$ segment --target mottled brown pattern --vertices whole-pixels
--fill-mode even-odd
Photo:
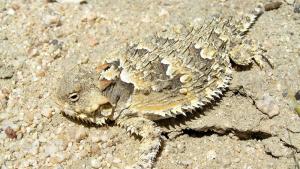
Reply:
[[[151,168],[160,146],[160,138],[161,132],[155,125],[154,120],[163,119],[185,114],[187,110],[192,111],[210,103],[216,98],[220,97],[231,79],[231,60],[238,65],[250,65],[253,58],[262,67],[263,50],[251,41],[246,41],[244,36],[253,23],[262,12],[263,8],[259,8],[250,14],[236,21],[220,17],[216,17],[200,26],[196,25],[185,26],[176,31],[166,31],[129,45],[125,51],[121,50],[119,55],[97,68],[98,72],[77,68],[66,74],[60,85],[58,92],[59,103],[67,115],[96,124],[104,124],[108,119],[114,121],[131,133],[143,137],[139,160],[132,168]]]

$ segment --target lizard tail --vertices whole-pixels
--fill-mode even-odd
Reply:
[[[236,21],[236,33],[242,36],[244,36],[254,24],[257,20],[264,12],[265,10],[263,5],[261,4],[260,4],[253,10],[247,14],[243,15],[240,19]]]

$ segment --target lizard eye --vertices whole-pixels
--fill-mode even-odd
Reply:
[[[76,102],[79,98],[79,94],[77,93],[71,93],[68,98],[71,100],[69,101]]]

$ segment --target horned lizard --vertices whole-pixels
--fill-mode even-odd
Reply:
[[[263,60],[267,61],[262,47],[253,41],[246,38],[246,33],[257,19],[264,11],[263,7],[259,7],[239,19],[215,17],[209,22],[200,26],[188,26],[179,34],[173,33],[157,34],[138,43],[129,44],[127,48],[120,51],[118,56],[104,61],[97,69],[87,68],[83,66],[76,66],[61,79],[56,92],[56,101],[61,108],[63,113],[71,117],[90,123],[102,125],[109,120],[124,128],[129,132],[142,137],[139,160],[130,168],[151,168],[161,145],[161,131],[156,125],[156,120],[169,118],[198,109],[212,102],[215,98],[219,98],[230,83],[232,71],[232,63],[244,66],[251,64],[254,60],[261,68],[264,64]]]

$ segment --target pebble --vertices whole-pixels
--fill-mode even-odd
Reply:
[[[62,138],[55,139],[52,141],[55,146],[58,147],[59,150],[62,151],[66,149],[68,145],[68,143],[65,137],[62,136]]]
[[[4,65],[0,64],[0,79],[9,79],[13,77],[14,73],[14,69],[12,65]]]
[[[28,57],[32,58],[38,56],[39,54],[39,52],[37,48],[29,48],[27,52]]]
[[[193,160],[183,160],[185,161],[181,161],[180,164],[186,167],[191,166],[193,162],[191,161]]]
[[[61,21],[59,16],[55,15],[47,15],[43,18],[44,24],[46,24],[48,26],[54,25],[55,26],[59,26],[61,25]]]
[[[122,160],[118,158],[114,158],[112,162],[116,164],[123,162],[122,161]]]
[[[82,21],[86,21],[90,23],[94,23],[98,18],[98,17],[97,13],[93,11],[89,11],[83,18]]]
[[[158,14],[160,17],[166,17],[170,15],[168,11],[165,9],[161,9]]]
[[[279,108],[277,104],[276,104],[274,99],[272,99],[274,98],[268,95],[266,95],[260,100],[256,101],[256,104],[257,108],[265,114],[269,116],[271,118],[279,114]]]
[[[81,127],[76,131],[75,136],[76,143],[77,142],[79,142],[88,136],[87,132],[85,131],[87,130],[82,127]]]
[[[109,137],[106,131],[105,133],[103,133],[100,137],[100,141],[103,142],[107,142],[109,139]]]
[[[60,164],[58,164],[54,166],[53,169],[64,169],[64,167]]]
[[[5,129],[5,134],[6,134],[8,138],[15,139],[17,138],[17,135],[15,131],[9,126]]]
[[[295,99],[298,100],[300,100],[300,90],[298,90],[295,95]]]
[[[24,116],[24,121],[30,124],[32,124],[32,123],[34,119],[34,112],[29,110],[27,111],[25,111]]]
[[[294,8],[294,13],[300,13],[300,2],[296,2],[298,3],[295,3]]]
[[[100,147],[96,144],[92,144],[91,147],[90,151],[93,155],[94,153],[95,155],[100,153]]]
[[[58,148],[58,147],[53,144],[50,144],[46,145],[46,146],[44,150],[44,154],[45,152],[46,156],[52,156],[56,153],[57,153],[59,149]]]
[[[229,168],[231,164],[231,161],[229,159],[225,158],[224,158],[222,162],[223,164],[224,169],[225,168]]]
[[[287,4],[292,5],[294,4],[295,0],[285,0]]]
[[[12,8],[10,8],[6,11],[8,15],[14,15],[15,14],[15,10]]]
[[[101,168],[101,163],[99,159],[98,159],[92,158],[94,159],[91,159],[90,163],[93,168]]]
[[[288,157],[293,154],[292,150],[284,145],[284,144],[279,138],[275,137],[271,137],[271,138],[266,139],[262,141],[262,143],[264,146],[264,148],[265,152],[270,154],[275,157]]]
[[[94,47],[99,44],[98,40],[94,37],[90,37],[89,36],[88,41],[89,46]]]
[[[77,61],[77,64],[81,65],[79,64],[85,64],[89,62],[89,57],[84,57],[80,59]]]
[[[178,143],[180,144],[177,145],[177,149],[179,153],[184,153],[186,148],[185,144]]]
[[[242,160],[239,158],[235,158],[231,161],[235,163],[238,163]]]
[[[97,143],[101,141],[101,139],[99,135],[95,134],[91,134],[90,137],[91,142],[93,143]]]
[[[55,164],[64,162],[67,158],[65,154],[61,152],[60,152],[58,153],[57,153],[50,157],[49,162]]]
[[[211,150],[207,152],[207,158],[208,160],[212,160],[216,159],[217,155],[215,151],[213,150]]]
[[[41,112],[42,116],[43,116],[47,118],[51,118],[52,116],[52,111],[53,111],[51,107],[45,106],[46,107],[42,108]]]
[[[276,9],[278,9],[282,4],[282,2],[277,1],[275,2],[271,2],[264,5],[264,7],[266,11],[270,11]]]
[[[40,145],[40,141],[39,140],[35,140],[32,144],[30,150],[29,148],[28,152],[34,155],[38,154],[39,152]]]
[[[46,73],[44,70],[40,70],[36,72],[36,77],[43,78],[41,77],[45,77]]]

